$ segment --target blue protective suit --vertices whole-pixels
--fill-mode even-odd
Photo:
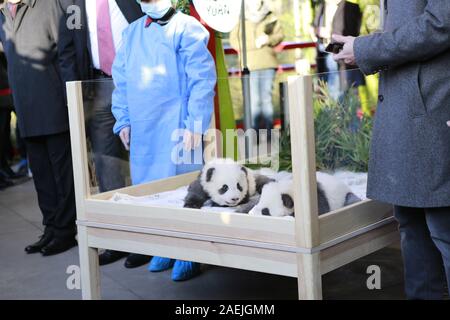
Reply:
[[[214,60],[207,48],[209,32],[194,18],[179,12],[172,17],[168,24],[163,26],[153,23],[146,27],[146,17],[141,18],[130,25],[124,32],[122,45],[117,54],[112,71],[115,87],[112,99],[112,111],[116,119],[114,133],[119,134],[121,129],[127,126],[131,126],[130,164],[133,185],[200,169],[201,165],[177,164],[173,157],[174,151],[182,138],[182,134],[178,135],[176,131],[187,128],[192,132],[204,133],[209,127],[213,110],[216,79],[216,73]],[[174,133],[179,139],[173,139]]]

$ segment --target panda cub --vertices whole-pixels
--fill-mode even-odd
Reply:
[[[256,174],[251,170],[241,165],[230,159],[217,158],[206,164],[203,168],[198,178],[189,186],[187,195],[184,201],[184,208],[202,208],[209,200],[213,206],[234,207],[248,202],[248,200],[256,194],[261,192],[264,185],[274,180],[262,175]]]
[[[293,180],[289,179],[267,183],[263,188],[259,199],[254,207],[246,206],[242,206],[240,212],[247,213],[251,215],[260,215],[281,217],[290,216],[294,216]],[[317,172],[317,183],[318,205],[319,215],[327,213],[355,203],[361,201],[345,184],[329,174]]]

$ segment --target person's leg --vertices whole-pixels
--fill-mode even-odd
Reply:
[[[260,107],[261,103],[259,85],[260,81],[261,73],[260,71],[252,71],[250,74],[250,90],[251,110],[252,128],[256,130],[260,129],[259,128],[259,125],[258,120],[261,114],[261,109]]]
[[[124,167],[128,166],[124,149],[118,136],[113,133],[113,127],[116,121],[111,111],[111,96],[113,88],[112,83],[108,81],[98,83],[95,87],[95,96],[91,103],[87,104],[89,117],[88,122],[88,131],[94,157],[96,173],[100,192],[105,192],[118,189],[125,187]]]
[[[75,193],[74,186],[72,160],[70,138],[69,132],[53,135],[47,137],[47,150],[51,164],[51,176],[56,187],[56,205],[54,209],[54,219],[53,223],[55,231],[55,237],[62,238],[73,238],[76,234],[76,226],[75,224],[76,216]]]
[[[54,212],[53,225],[54,236],[51,242],[40,250],[44,256],[50,256],[64,252],[77,245],[75,238],[76,232],[76,226],[75,222],[76,218],[75,192],[74,187],[71,149],[69,132],[59,134],[51,135],[45,137],[46,143],[46,150],[50,161],[51,169],[48,174],[56,189],[55,192],[56,201],[53,212]]]
[[[329,92],[332,97],[337,100],[339,97],[339,91],[340,87],[339,78],[340,76],[338,72],[338,64],[333,60],[332,55],[327,53],[325,57],[326,61],[327,69],[327,84]]]
[[[10,157],[11,153],[10,129],[11,117],[11,110],[7,108],[0,108],[0,176],[6,179],[11,179],[16,177],[9,167],[8,161]]]
[[[0,164],[1,166],[5,160],[6,162],[7,141],[6,139],[8,119],[8,110],[5,108],[0,107]]]
[[[273,127],[273,118],[274,110],[272,92],[273,94],[273,87],[276,74],[276,69],[268,69],[261,72],[260,87],[259,91],[261,98],[261,106],[264,122],[265,124],[264,129],[271,130]]]
[[[38,252],[52,240],[54,231],[55,208],[57,204],[57,189],[53,177],[53,173],[50,159],[47,150],[46,141],[45,137],[35,137],[33,138],[26,138],[25,141],[28,150],[30,167],[33,173],[34,179],[33,179],[38,198],[38,202],[43,218],[43,224],[45,228],[44,235],[40,241],[25,248],[26,252],[30,253],[34,253]]]
[[[442,208],[438,208],[426,209],[426,219],[431,235],[431,237],[441,254],[444,266],[447,282],[447,287],[450,295],[450,207],[444,207]],[[444,286],[444,280],[442,284]],[[436,286],[440,286],[437,283]]]
[[[20,160],[19,165],[17,169],[17,174],[20,176],[24,176],[29,174],[29,167],[28,163],[26,145],[25,141],[21,136],[19,126],[17,122],[16,124],[16,142],[17,146],[20,156]]]
[[[408,299],[442,299],[444,290],[443,287],[443,267],[442,257],[432,239],[426,222],[425,209],[403,207],[399,206],[394,206],[394,214],[399,224],[399,229],[401,237],[401,245],[404,264],[405,290]]]
[[[0,169],[5,162],[6,164],[7,140],[7,127],[9,122],[8,121],[8,110],[5,108],[1,108],[0,106]],[[12,185],[12,181],[8,181],[7,177],[6,177],[1,174],[0,175],[0,190],[10,186]]]

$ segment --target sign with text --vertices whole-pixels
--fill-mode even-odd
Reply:
[[[202,19],[212,28],[217,31],[225,33],[231,32],[236,25],[238,24],[241,12],[242,0],[193,0],[196,9]]]

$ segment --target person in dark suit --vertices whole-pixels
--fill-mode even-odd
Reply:
[[[111,68],[116,52],[121,45],[123,32],[130,24],[144,15],[136,1],[124,0],[72,0],[71,5],[77,6],[81,15],[81,27],[72,29],[66,28],[62,29],[59,45],[62,55],[72,59],[62,59],[61,72],[64,81],[85,80],[111,80],[111,81],[97,81],[83,87],[87,133],[94,157],[95,171],[100,193],[121,188],[125,186],[125,178],[123,172],[128,169],[127,155],[121,144],[120,139],[112,133],[115,120],[111,111],[111,97],[113,86],[111,78]],[[151,257],[115,251],[107,250],[100,255],[100,265],[112,263],[126,256],[125,266],[130,269],[148,263]]]
[[[65,100],[63,81],[60,76],[59,57],[57,46],[60,26],[64,19],[63,0],[50,1],[46,0],[9,0],[0,12],[0,37],[8,63],[8,75],[21,134],[26,143],[31,168],[38,197],[39,205],[43,215],[44,233],[39,241],[25,248],[27,253],[41,252],[45,256],[61,253],[77,245],[75,238],[76,232],[75,222],[76,212],[67,107]]]

